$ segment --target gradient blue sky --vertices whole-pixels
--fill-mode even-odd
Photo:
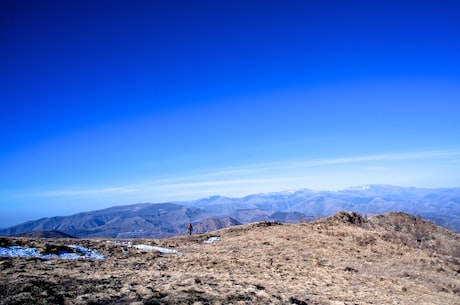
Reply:
[[[334,190],[356,185],[376,183],[424,187],[460,187],[460,1],[85,1],[5,1],[0,2],[0,228],[35,218],[68,214],[123,204],[185,200],[214,195],[234,196],[299,188]]]

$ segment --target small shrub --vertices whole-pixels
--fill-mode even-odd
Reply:
[[[61,245],[56,245],[46,244],[44,249],[41,251],[43,255],[44,254],[52,254],[59,255],[63,253],[76,253],[75,249],[72,248],[67,246]]]
[[[5,238],[0,238],[0,247],[4,247],[4,248],[9,246],[11,245],[9,241],[9,239]]]
[[[358,246],[362,247],[370,245],[374,245],[376,243],[376,239],[373,235],[367,234],[362,234],[364,235],[356,236],[354,238]]]
[[[460,258],[460,244],[456,244],[452,245],[452,246],[450,250],[450,255],[455,258]]]
[[[10,289],[8,285],[6,284],[0,284],[0,296],[1,298],[5,298],[9,296],[10,294]]]
[[[359,271],[351,267],[348,266],[344,268],[344,271],[348,272],[352,272],[356,273]]]
[[[296,298],[292,297],[291,297],[289,301],[290,301],[291,304],[302,305],[307,305],[309,304],[305,302]]]

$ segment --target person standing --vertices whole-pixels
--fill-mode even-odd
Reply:
[[[192,234],[193,227],[191,223],[189,223],[188,226],[189,235],[193,235]]]

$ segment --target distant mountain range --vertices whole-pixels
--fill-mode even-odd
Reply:
[[[188,222],[194,224],[194,233],[201,233],[239,224],[260,221],[299,222],[332,215],[339,211],[355,211],[368,216],[390,212],[404,212],[421,216],[454,231],[460,232],[460,188],[445,188],[431,189],[382,185],[368,185],[359,187],[354,187],[339,191],[316,191],[305,189],[281,192],[250,195],[242,198],[232,198],[215,196],[198,200],[174,203],[144,203],[113,207],[101,210],[79,213],[71,216],[44,218],[23,223],[0,231],[0,235],[21,235],[29,232],[50,230],[59,231],[72,236],[83,238],[97,237],[118,238],[160,238],[186,234]]]

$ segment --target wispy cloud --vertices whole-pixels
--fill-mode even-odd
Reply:
[[[382,166],[371,166],[364,168],[369,171],[384,171],[386,168]]]
[[[252,164],[218,169],[201,173],[185,175],[176,174],[169,177],[160,177],[123,186],[83,189],[70,189],[46,191],[38,194],[42,196],[86,196],[91,197],[114,196],[130,198],[136,196],[144,198],[156,197],[167,198],[171,197],[213,194],[248,193],[252,190],[277,190],[278,188],[309,187],[316,185],[333,188],[344,184],[348,181],[337,181],[341,179],[349,179],[353,177],[364,183],[372,183],[372,181],[363,181],[375,177],[383,180],[383,176],[375,176],[372,172],[387,172],[387,177],[398,176],[394,166],[389,166],[388,162],[406,161],[409,163],[413,161],[431,162],[433,160],[447,160],[451,162],[460,158],[460,150],[432,150],[426,151],[350,156],[335,158],[281,161],[268,163]],[[335,168],[334,165],[352,165],[360,165],[356,170],[365,170],[360,177],[347,166],[347,170]]]
[[[351,156],[336,158],[316,159],[300,160],[284,161],[249,165],[245,167],[246,171],[254,170],[255,171],[267,170],[314,167],[332,165],[348,164],[368,162],[380,162],[397,161],[414,160],[433,159],[456,158],[460,157],[460,150],[434,150],[430,151],[422,151],[399,153],[376,154],[372,155],[365,155]]]
[[[336,164],[350,163],[354,163],[372,161],[394,161],[413,160],[441,158],[460,156],[460,150],[435,150],[433,151],[424,151],[412,152],[398,153],[380,154],[348,157],[332,159],[318,160],[317,163],[319,165]]]
[[[271,183],[287,181],[293,180],[293,178],[267,178],[265,179],[247,179],[231,180],[209,181],[205,181],[186,183],[178,183],[162,185],[159,187],[164,188],[197,188],[214,186],[231,185],[241,185],[252,184]]]
[[[73,196],[96,195],[101,195],[120,194],[133,193],[138,191],[138,189],[127,187],[104,187],[106,188],[92,189],[77,189],[69,190],[71,189],[64,190],[60,190],[46,191],[38,193],[38,195],[45,196]]]

